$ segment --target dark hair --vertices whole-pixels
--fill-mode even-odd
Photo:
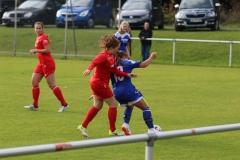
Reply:
[[[117,65],[121,65],[121,60],[124,56],[128,57],[128,54],[127,56],[126,52],[120,50],[120,51],[117,52],[115,56],[116,56],[116,61]]]
[[[113,48],[118,47],[118,46],[120,43],[120,41],[116,38],[114,34],[112,34],[108,35],[102,36],[99,42],[99,45],[100,47],[105,49],[106,47],[107,49],[111,47]]]

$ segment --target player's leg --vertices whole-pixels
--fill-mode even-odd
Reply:
[[[115,135],[120,136],[124,135],[124,133],[119,131],[116,129],[116,125],[115,122],[116,124],[117,114],[117,107],[118,105],[116,100],[113,95],[112,97],[104,99],[104,101],[108,104],[109,108],[108,112],[109,126],[110,130],[109,131],[109,135]]]
[[[129,93],[126,93],[120,96],[121,95],[117,96],[116,97],[116,98],[120,104],[121,106],[125,106],[126,107],[124,111],[124,115],[123,120],[124,122],[122,126],[122,129],[125,133],[125,135],[131,135],[130,126],[131,125],[129,125],[132,114],[133,108],[134,108],[134,104],[141,100],[143,97],[141,93],[142,92],[139,92],[136,88],[135,90],[129,91],[127,92]]]
[[[141,99],[141,100],[134,104],[132,104],[142,110],[142,112],[143,118],[148,128],[148,132],[150,133],[154,132],[153,133],[159,132],[159,131],[154,129],[154,127],[152,115],[151,111],[148,106],[148,105],[144,99]]]
[[[82,123],[82,126],[86,128],[87,128],[88,125],[94,118],[102,108],[103,106],[103,102],[105,102],[101,99],[99,99],[97,95],[93,95],[93,99],[94,103],[93,105],[88,111]]]
[[[96,95],[93,95],[94,104],[93,105],[88,111],[82,123],[77,128],[82,134],[83,136],[88,138],[89,136],[87,132],[87,129],[85,129],[89,126],[88,125],[94,118],[102,108],[103,106],[103,100],[98,98]]]
[[[31,81],[32,85],[32,94],[33,102],[32,104],[28,106],[24,106],[24,108],[32,110],[36,110],[34,111],[38,110],[38,101],[40,93],[40,89],[39,84],[43,77],[43,74],[41,73],[36,73],[34,72],[32,75]],[[38,65],[35,69],[35,72],[36,71],[39,66]]]
[[[122,126],[122,130],[124,131],[125,135],[131,135],[131,133],[129,125],[132,113],[134,106],[132,105],[130,106],[126,106],[125,110],[124,111],[124,115],[123,120],[124,122]]]
[[[153,121],[151,111],[145,101],[141,99],[141,100],[134,104],[134,106],[135,106],[140,109],[142,110],[142,112],[143,118],[145,122],[148,127],[149,128],[153,128]]]
[[[62,112],[68,108],[69,106],[65,100],[62,93],[61,89],[57,86],[55,82],[55,78],[54,73],[52,73],[50,74],[45,77],[49,87],[51,88],[54,94],[60,102],[61,104],[61,106],[58,112]]]

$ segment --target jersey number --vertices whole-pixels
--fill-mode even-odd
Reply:
[[[116,82],[121,81],[125,80],[124,79],[124,76],[118,76],[114,74],[115,80]],[[121,71],[123,71],[123,67],[121,66],[117,66],[117,68]]]

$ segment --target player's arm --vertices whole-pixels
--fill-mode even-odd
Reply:
[[[151,53],[150,57],[146,60],[142,62],[141,62],[139,66],[141,67],[139,68],[144,68],[148,66],[152,61],[152,60],[156,58],[157,56],[156,52],[152,52],[154,53]]]
[[[92,69],[99,64],[104,62],[105,60],[106,62],[106,57],[104,55],[100,54],[96,57],[95,57],[88,67],[83,73],[84,77],[85,76],[89,75]]]
[[[132,73],[126,73],[118,69],[116,68],[118,67],[114,67],[113,69],[112,67],[112,71],[115,75],[119,76],[123,76],[128,77],[135,78],[138,76],[136,74]]]
[[[126,47],[128,56],[128,59],[131,59],[130,46],[130,42],[128,42]]]
[[[48,44],[44,46],[44,49],[32,49],[30,50],[30,54],[34,54],[38,52],[41,53],[50,53],[51,51],[50,44]]]

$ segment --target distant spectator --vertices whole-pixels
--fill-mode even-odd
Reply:
[[[152,38],[152,33],[153,35],[151,28],[150,30],[149,24],[150,23],[146,22],[144,23],[144,27],[139,34],[139,37],[141,41],[141,47],[142,61],[144,61],[148,59],[149,58],[152,41],[151,40],[147,40],[148,38]]]

